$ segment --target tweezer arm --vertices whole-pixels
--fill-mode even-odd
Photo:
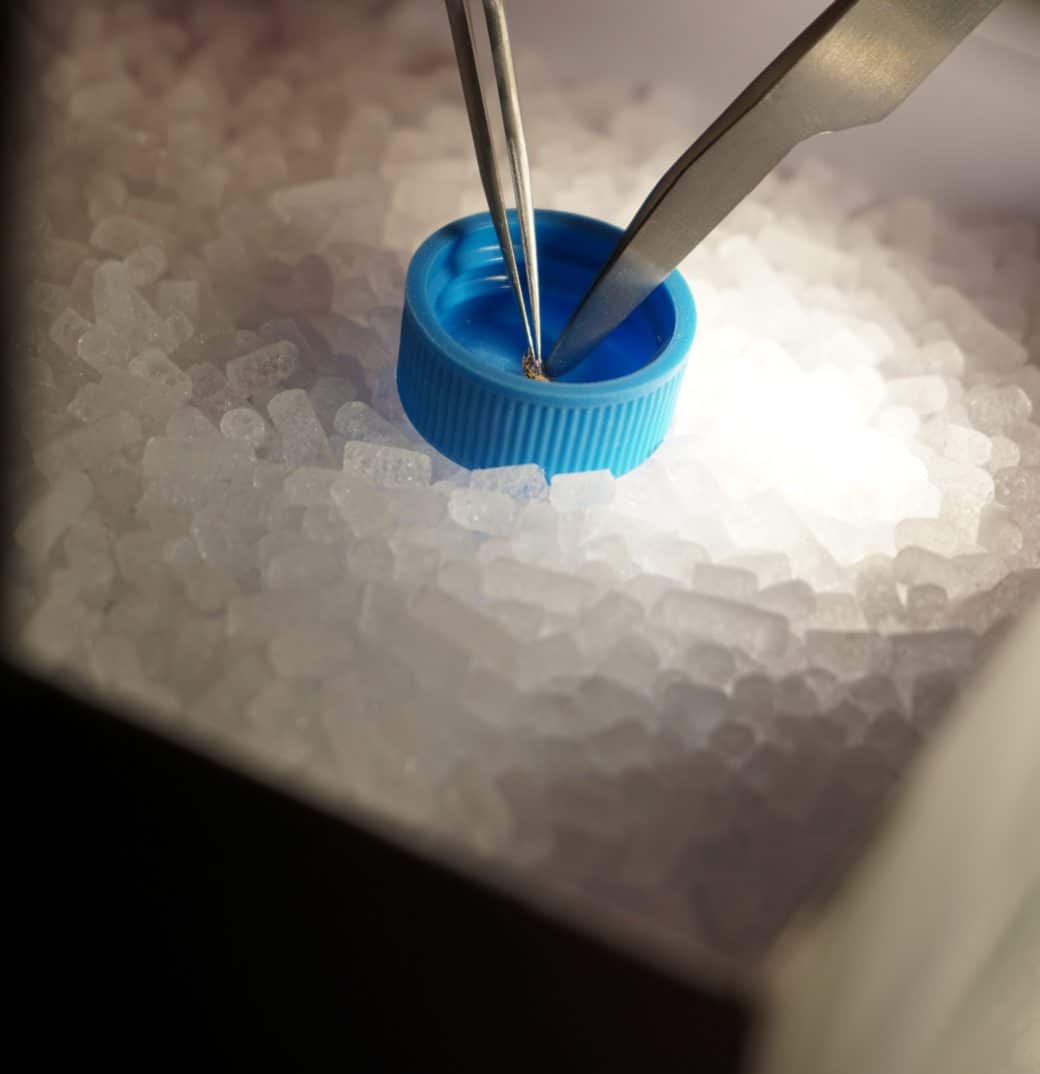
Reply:
[[[529,353],[540,354],[540,347],[536,350],[531,324],[528,315],[506,212],[501,190],[488,118],[483,99],[468,7],[465,0],[444,0],[452,36],[480,177],[493,223],[522,321]]]
[[[661,178],[633,219],[545,362],[548,375],[556,378],[578,364],[599,340],[619,324],[681,261],[798,143],[813,135],[875,122],[887,116],[997,4],[1000,0],[837,0],[766,68]]]
[[[515,196],[530,304],[530,321],[534,347],[534,361],[541,366],[541,320],[537,254],[534,225],[534,214],[530,174],[523,123],[519,103],[519,94],[502,0],[484,0],[484,10],[490,40]]]

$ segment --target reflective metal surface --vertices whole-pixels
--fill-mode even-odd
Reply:
[[[624,319],[793,147],[812,135],[875,122],[887,116],[1001,0],[837,0],[772,62],[733,102],[663,176],[635,216],[545,362],[548,375],[559,376],[578,364],[593,346]]]
[[[534,236],[534,220],[529,168],[516,79],[502,0],[484,0],[483,6],[487,25],[517,209],[530,303],[529,314],[518,270],[518,265],[502,196],[492,138],[480,83],[467,0],[445,0],[481,181],[523,323],[528,349],[523,368],[530,375],[541,375],[541,335],[537,259]]]

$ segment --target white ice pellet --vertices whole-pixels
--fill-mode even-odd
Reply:
[[[194,280],[161,280],[158,285],[158,312],[165,317],[176,311],[183,313],[191,322],[197,322],[199,318],[200,301],[199,284]]]
[[[615,482],[610,470],[599,470],[582,473],[567,473],[555,475],[550,486],[550,501],[558,510],[567,511],[610,504],[614,500]]]
[[[190,397],[191,387],[188,378],[180,379],[178,371],[168,369],[145,358],[136,368],[137,372],[114,370],[106,370],[99,382],[89,382],[77,391],[67,407],[67,412],[85,423],[92,423],[118,412],[125,412],[135,416],[148,428],[163,428],[169,419]]]
[[[993,440],[984,433],[966,426],[951,424],[945,427],[940,449],[946,457],[956,461],[978,466],[985,465],[990,459],[993,449]]]
[[[147,287],[153,284],[165,273],[168,264],[166,256],[161,247],[156,245],[147,245],[135,250],[124,259],[128,270],[130,283],[136,287]]]
[[[470,475],[470,486],[475,489],[502,493],[522,501],[541,501],[548,497],[549,490],[544,473],[540,467],[534,464],[522,464],[495,468],[473,470]]]
[[[296,367],[298,354],[297,349],[292,343],[285,341],[259,348],[229,361],[226,368],[227,380],[231,388],[242,395],[250,395],[260,390],[274,387],[288,379]]]
[[[755,603],[766,610],[777,613],[792,622],[806,618],[814,612],[816,607],[816,596],[810,586],[802,580],[796,579],[775,584],[760,591],[754,598]]]
[[[194,541],[189,537],[182,537],[169,542],[163,549],[163,558],[178,579],[188,600],[203,613],[213,613],[222,610],[239,591],[234,579],[205,562],[200,555]]]
[[[80,340],[91,327],[91,323],[74,310],[66,308],[58,316],[51,325],[50,334],[51,339],[68,358],[77,356]]]
[[[584,580],[537,566],[502,558],[491,562],[483,571],[482,582],[485,593],[495,598],[536,604],[561,615],[573,615],[590,603],[596,592],[595,586]]]
[[[352,470],[336,477],[330,489],[333,502],[356,537],[364,537],[385,530],[390,526],[393,517],[390,506],[380,494],[376,486],[364,474]]]
[[[237,407],[227,411],[220,418],[220,432],[226,438],[248,442],[255,448],[260,446],[267,439],[268,427],[262,416],[257,411],[250,407]]]
[[[516,514],[516,503],[502,492],[471,489],[454,489],[449,498],[448,509],[450,517],[461,527],[494,536],[506,536],[511,532]]]
[[[330,504],[332,485],[341,478],[340,473],[332,469],[313,467],[301,467],[288,475],[285,481],[284,492],[289,504],[307,507]]]
[[[115,331],[110,325],[102,323],[91,326],[88,321],[86,327],[70,318],[64,322],[61,330],[64,340],[71,341],[72,335],[78,335],[76,352],[82,360],[99,372],[104,373],[107,369],[125,367],[131,353],[131,344],[126,336]]]
[[[991,453],[988,463],[988,468],[994,473],[1001,470],[1016,467],[1021,460],[1021,454],[1018,444],[1009,437],[997,434],[991,441]]]
[[[1034,510],[1040,498],[1040,467],[1024,467],[1017,469],[1013,468],[1001,471],[995,475],[995,497],[999,503],[1014,508],[1025,508],[1032,505]]]
[[[756,576],[752,571],[737,567],[698,562],[693,568],[692,577],[692,589],[697,592],[744,602],[750,601],[758,588]]]
[[[329,432],[335,429],[335,416],[346,402],[354,400],[357,394],[357,386],[351,378],[342,376],[322,376],[317,379],[309,391],[311,403],[324,429]]]
[[[279,675],[291,678],[324,678],[348,667],[355,653],[353,641],[341,631],[305,626],[298,626],[274,637],[267,648],[271,664]]]
[[[916,546],[946,556],[952,555],[957,551],[959,543],[957,531],[947,522],[941,519],[904,519],[895,526],[895,539],[898,547]]]
[[[119,255],[129,259],[136,251],[148,248],[156,237],[156,229],[143,221],[126,215],[115,215],[101,220],[92,231],[90,238],[91,245],[107,253]],[[131,282],[136,286],[146,286],[160,275],[163,269],[154,275],[146,271],[143,273],[147,278],[138,283],[133,277],[138,274],[135,265],[128,264]],[[138,259],[137,264],[144,269],[144,264],[152,258],[150,254],[144,259]],[[158,246],[150,246],[162,255],[162,266],[165,267],[165,257]]]
[[[333,424],[335,431],[349,441],[361,441],[377,444],[384,444],[405,448],[415,447],[415,442],[405,434],[403,430],[388,421],[365,403],[357,400],[350,400],[343,404],[334,415]]]
[[[727,646],[739,648],[753,656],[766,657],[778,655],[786,646],[789,632],[787,620],[781,616],[749,605],[713,596],[673,591],[662,597],[650,614],[662,626],[673,633],[689,637],[716,640]]]
[[[1010,433],[1019,449],[1019,460],[1022,465],[1031,467],[1040,466],[1040,426],[1032,422],[1026,422],[1015,427]]]
[[[198,409],[192,406],[185,406],[175,411],[170,417],[165,428],[166,437],[186,439],[213,437],[220,435],[216,425]]]
[[[923,629],[933,626],[942,616],[948,605],[948,594],[940,586],[924,584],[909,586],[906,597],[906,607],[908,623],[915,629]]]
[[[281,437],[282,451],[287,462],[294,465],[325,465],[332,467],[334,463],[329,444],[309,397],[303,389],[291,389],[279,393],[268,402],[268,412]]]
[[[943,409],[949,399],[949,389],[944,378],[932,375],[901,378],[890,381],[887,386],[887,398],[891,405],[908,407],[917,413],[923,415],[934,413]]]
[[[149,348],[130,360],[127,368],[129,372],[169,391],[171,395],[181,396],[185,402],[191,397],[193,386],[190,378],[161,351],[156,348]]]
[[[85,474],[71,470],[64,472],[54,483],[45,495],[31,507],[18,526],[15,536],[18,543],[29,556],[45,560],[54,544],[72,523],[81,516],[92,500],[94,493],[93,484]]]
[[[884,637],[870,632],[823,630],[808,630],[805,635],[806,653],[812,665],[827,669],[844,678],[854,677],[866,673],[874,673],[886,671],[890,660],[888,641]]]
[[[343,456],[343,469],[359,473],[376,485],[392,488],[430,484],[431,477],[431,462],[428,455],[387,445],[352,441],[345,444]]]
[[[103,461],[109,456],[139,442],[143,436],[140,423],[134,416],[123,411],[118,411],[114,414],[54,439],[35,452],[34,459],[41,472],[53,479],[70,470],[87,470]]]
[[[978,385],[967,392],[964,400],[966,408],[975,426],[986,433],[995,434],[1003,433],[1030,418],[1032,405],[1027,394],[1017,385],[996,386]]]

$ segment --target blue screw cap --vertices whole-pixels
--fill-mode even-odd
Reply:
[[[397,372],[400,400],[415,429],[442,454],[469,469],[537,462],[549,477],[560,472],[608,469],[618,476],[640,464],[659,446],[670,424],[696,324],[695,304],[685,280],[676,270],[575,368],[554,382],[532,380],[521,371],[526,339],[490,216],[483,212],[452,223],[432,234],[415,253],[408,269]],[[542,300],[543,351],[546,355],[622,232],[608,223],[574,214],[543,210],[535,213]],[[514,213],[509,225],[519,233]]]

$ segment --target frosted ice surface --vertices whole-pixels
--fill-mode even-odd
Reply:
[[[99,372],[104,373],[107,369],[125,367],[131,353],[131,344],[125,335],[116,332],[109,324],[96,324],[85,328],[73,319],[66,321],[61,329],[64,339],[70,342],[73,335],[78,336],[77,353],[84,361]]]
[[[77,355],[80,341],[91,326],[90,322],[73,309],[65,308],[52,323],[50,337],[53,341],[66,356],[71,358]]]
[[[194,336],[196,326],[181,310],[174,310],[164,318],[162,338],[163,346],[171,353],[177,351]]]
[[[906,606],[908,623],[916,629],[923,629],[931,626],[940,620],[948,605],[948,593],[938,585],[921,584],[923,585],[912,585],[907,589]]]
[[[268,411],[275,426],[281,435],[282,450],[286,461],[295,465],[335,465],[326,436],[307,393],[301,389],[290,389],[275,396],[268,402]]]
[[[995,477],[995,498],[1002,504],[1016,508],[1036,503],[1040,490],[1040,467],[1023,467],[1019,469],[1002,470]]]
[[[757,578],[753,572],[742,568],[708,563],[697,563],[693,568],[692,587],[696,592],[728,598],[736,601],[747,602],[753,597],[757,589]]]
[[[721,598],[694,593],[670,592],[655,605],[651,613],[652,617],[668,630],[687,637],[701,637],[744,650],[754,656],[766,657],[779,655],[786,647],[789,635],[787,620],[781,616],[752,606]]]
[[[305,509],[303,517],[301,527],[303,533],[310,541],[334,543],[342,540],[344,535],[344,523],[339,511],[333,506],[326,504],[317,504]]]
[[[806,652],[813,665],[827,669],[842,677],[852,678],[866,673],[876,673],[886,670],[890,659],[888,640],[880,635],[868,632],[809,630],[805,636]]]
[[[17,527],[16,542],[31,556],[45,560],[52,547],[72,523],[82,515],[92,500],[94,493],[93,484],[85,474],[70,470],[60,476],[41,500],[33,505]]]
[[[406,422],[394,384],[405,265],[433,227],[484,204],[451,54],[429,54],[433,13],[408,0],[388,15],[362,4],[325,19],[320,0],[311,19],[211,4],[201,22],[171,6],[81,4],[63,53],[40,58],[44,94],[25,198],[24,320],[14,419],[29,453],[18,469],[11,580],[12,634],[27,657],[252,754],[303,783],[315,777],[391,819],[420,827],[744,960],[755,961],[809,891],[826,888],[956,691],[1017,615],[1040,597],[1039,232],[1026,222],[966,219],[919,199],[886,200],[811,161],[772,174],[687,260],[701,322],[671,431],[651,460],[630,473],[558,475],[551,485],[533,464],[469,472],[435,453]],[[643,92],[610,76],[568,88],[536,57],[524,56],[528,132],[552,167],[534,177],[540,204],[624,222],[689,138],[680,100],[663,87]],[[273,32],[280,41],[256,79],[252,60]]]
[[[216,437],[220,434],[217,428],[200,410],[192,406],[185,406],[175,411],[168,420],[165,430],[167,436],[173,438],[191,439],[202,437]]]
[[[296,347],[291,342],[281,341],[237,357],[228,362],[226,369],[227,382],[234,390],[242,395],[250,395],[260,390],[274,387],[286,381],[296,367],[298,354]]]
[[[335,429],[335,418],[344,404],[355,399],[357,394],[357,388],[352,378],[341,376],[322,376],[317,379],[309,392],[311,403],[324,429],[329,432]]]
[[[959,542],[957,531],[947,522],[941,519],[919,519],[909,518],[898,523],[895,530],[896,543],[898,547],[916,546],[946,556],[953,555],[958,549]]]
[[[548,497],[548,486],[544,473],[540,467],[534,464],[519,465],[473,470],[470,474],[470,486],[476,489],[503,493],[520,501],[542,501]]]
[[[757,585],[764,588],[791,579],[791,563],[789,557],[783,553],[750,552],[733,557],[727,561],[726,565],[748,570],[755,576]]]
[[[326,544],[307,541],[296,541],[272,555],[263,568],[263,579],[271,589],[291,589],[299,587],[324,585],[340,578],[343,572],[343,558],[339,550]]]
[[[990,461],[993,451],[993,442],[989,437],[974,429],[954,424],[946,427],[941,449],[944,455],[953,460],[973,465],[983,465]]]
[[[353,400],[343,404],[334,416],[333,424],[335,431],[348,440],[390,445],[405,448],[413,448],[416,444],[415,440],[407,435],[402,429],[388,421],[364,402]]]
[[[130,360],[128,367],[129,372],[169,391],[170,396],[180,396],[185,403],[192,395],[193,385],[191,379],[160,350],[156,348],[149,348]]]
[[[536,604],[560,615],[571,616],[590,603],[596,594],[596,588],[588,581],[536,566],[503,558],[494,561],[487,566],[483,574],[483,588],[488,595],[496,598]]]
[[[268,427],[262,416],[257,411],[250,407],[237,407],[225,412],[220,419],[220,432],[226,438],[245,441],[255,448],[259,447],[267,439]]]
[[[163,549],[163,558],[171,567],[179,581],[188,600],[202,612],[213,613],[222,610],[231,598],[237,595],[238,588],[233,578],[213,568],[202,559],[194,541],[189,537],[181,537],[168,542]]]
[[[416,621],[424,624],[461,646],[492,668],[509,669],[515,661],[521,657],[515,641],[495,622],[456,598],[435,588],[427,588],[420,591],[408,610]]]
[[[374,484],[394,488],[429,484],[431,480],[431,461],[428,455],[387,445],[353,441],[345,444],[343,456],[343,469],[358,472]]]
[[[1012,518],[1009,509],[995,505],[985,511],[980,521],[977,537],[979,544],[988,551],[1003,556],[1013,556],[1023,549],[1023,530]]]
[[[147,261],[151,260],[151,254],[133,264],[128,264],[131,281],[136,286],[147,286],[160,276],[165,268],[165,257],[160,247],[152,245],[156,235],[156,229],[145,222],[126,215],[114,215],[101,220],[92,231],[90,238],[91,245],[103,251],[130,259],[138,250],[157,249],[162,257],[161,268],[154,274],[146,270],[142,280],[135,279],[137,264],[143,269]]]
[[[200,309],[200,290],[198,280],[163,280],[158,283],[157,294],[158,313],[165,317],[176,311],[182,313],[191,321],[197,323],[199,319]]]
[[[169,346],[167,329],[163,320],[149,303],[132,284],[129,269],[123,262],[107,261],[99,265],[94,275],[93,300],[95,318],[126,340],[132,349],[158,344],[165,349]]]
[[[242,441],[224,440],[177,440],[157,436],[147,442],[142,461],[142,472],[158,502],[177,509],[199,510],[229,494],[235,484],[252,488],[253,460],[252,446]]]
[[[185,403],[191,394],[191,386],[187,378],[177,381],[178,369],[169,370],[150,364],[147,358],[136,367],[136,372],[125,372],[113,369],[106,370],[99,382],[89,382],[77,391],[67,407],[68,413],[88,424],[120,412],[134,415],[149,430],[163,428],[173,413]]]
[[[299,626],[273,637],[268,650],[272,665],[278,674],[291,678],[324,678],[348,667],[354,654],[355,647],[351,639],[340,631],[304,626]]]
[[[133,251],[125,259],[130,283],[136,287],[147,287],[154,283],[167,271],[168,263],[165,254],[160,246],[154,245],[147,245]]]
[[[1020,457],[1019,461],[1024,466],[1035,467],[1040,465],[1040,425],[1030,422],[1021,424],[1012,430],[1011,434],[1019,449]]]
[[[449,514],[453,521],[464,528],[494,536],[508,536],[512,529],[516,513],[515,502],[505,493],[472,489],[453,489],[448,502]]]
[[[945,407],[949,398],[949,389],[945,379],[938,376],[924,375],[924,376],[900,378],[890,381],[887,386],[887,397],[891,404],[908,407],[922,416],[940,411]]]
[[[755,603],[764,609],[778,614],[791,621],[805,619],[816,610],[816,596],[810,586],[802,580],[796,579],[777,583],[762,590],[755,597]]]
[[[611,592],[583,611],[574,636],[582,649],[591,653],[603,652],[620,643],[644,617],[644,610],[638,601],[624,594]]]
[[[550,501],[558,510],[565,511],[610,504],[614,500],[615,488],[615,481],[609,469],[575,474],[567,473],[555,475],[550,485]]]
[[[332,485],[342,477],[337,471],[325,468],[309,467],[301,467],[288,475],[285,481],[284,491],[287,500],[290,504],[307,507],[330,504]]]
[[[56,478],[68,470],[87,470],[101,462],[110,455],[139,442],[142,438],[141,424],[134,416],[123,411],[118,411],[111,416],[95,421],[84,427],[55,438],[35,453],[34,459],[37,466],[45,476]]]
[[[995,435],[991,442],[991,453],[988,462],[988,468],[992,473],[1017,466],[1021,460],[1021,452],[1016,442],[1007,436]]]
[[[705,549],[695,542],[668,536],[654,534],[637,542],[633,551],[634,559],[646,574],[652,576],[662,576],[688,582],[693,576],[695,570],[708,557]]]
[[[965,406],[975,426],[986,433],[993,434],[1003,433],[1029,418],[1032,411],[1032,404],[1026,392],[1017,385],[994,386],[979,385],[970,389],[965,396]]]

